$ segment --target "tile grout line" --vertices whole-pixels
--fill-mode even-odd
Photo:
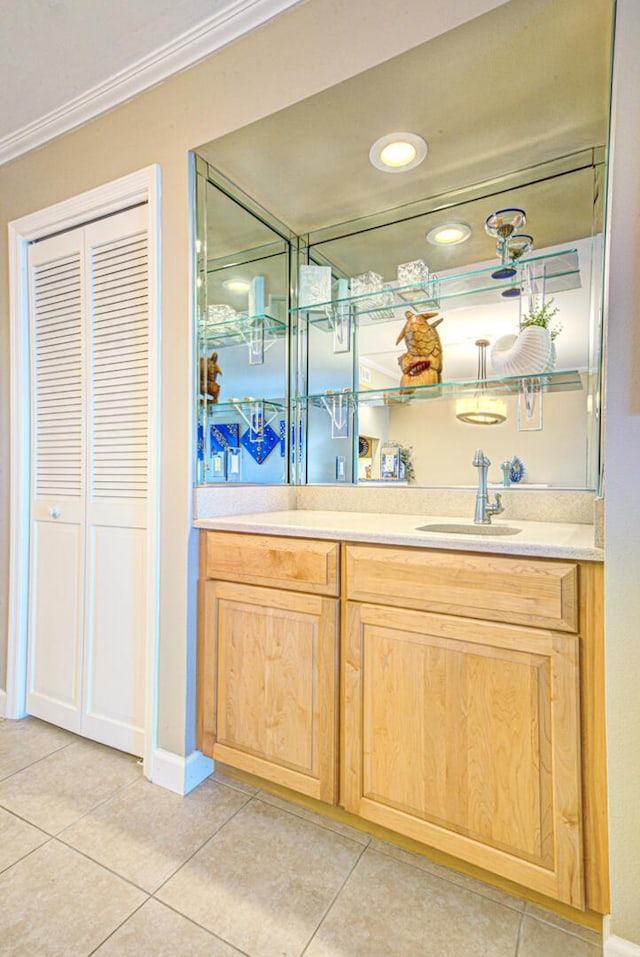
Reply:
[[[123,920],[94,948],[88,953],[87,957],[91,957],[122,927],[143,907],[147,904],[151,897],[149,896],[139,905]]]
[[[321,917],[315,929],[298,957],[304,957],[322,925],[328,916],[344,889],[367,849],[369,848],[369,843],[361,847],[361,851],[358,855],[354,863]]]
[[[47,839],[43,843],[32,849],[14,861],[6,867],[0,870],[0,877],[6,874],[15,866],[19,863],[25,860],[30,856],[44,847],[49,843],[56,839],[52,836],[47,834]]]
[[[597,946],[602,943],[602,934],[598,934],[598,931],[591,928],[583,927],[582,929],[594,934],[600,938],[598,942],[591,940],[578,932],[559,925],[550,920],[540,917],[525,910],[522,914],[529,919],[541,923],[555,930],[576,938],[584,943],[590,944],[592,946]],[[579,928],[583,925],[577,925]]]
[[[0,786],[17,775],[28,770],[38,764],[46,760],[50,757],[77,743],[78,742],[72,740],[58,748],[55,749],[29,763],[23,767],[17,769],[4,777],[0,778]]]
[[[577,931],[571,930],[567,927],[562,927],[558,924],[554,924],[553,921],[545,920],[544,917],[537,917],[533,914],[527,914],[525,910],[523,916],[530,920],[534,920],[539,924],[544,924],[545,927],[551,927],[551,929],[556,931],[560,934],[565,934],[569,937],[575,937],[575,939],[580,941],[584,944],[588,944],[591,947],[597,947],[602,945],[602,934],[598,934],[598,931],[590,927],[582,928],[598,936],[599,940],[596,941],[584,936]],[[578,926],[581,927],[580,923]]]
[[[518,957],[520,946],[520,942],[523,923],[524,921],[525,912],[524,908],[521,914],[516,937],[516,945],[514,955],[514,957]]]
[[[383,851],[376,847],[370,847],[371,852],[406,865],[422,873],[426,873],[435,880],[441,880],[458,888],[459,890],[466,891],[482,899],[524,915],[526,902],[520,901],[521,907],[511,905],[482,893],[452,879],[433,872],[426,868],[420,867],[411,861],[405,861]],[[518,898],[513,897],[514,902],[518,902]],[[491,889],[491,884],[486,886]],[[398,849],[404,851],[403,847]],[[470,878],[470,880],[475,880],[475,878]],[[500,892],[507,894],[507,892]]]
[[[193,918],[176,909],[176,907],[162,900],[157,899],[152,895],[150,899],[170,910],[178,916],[186,920],[191,924],[199,929],[204,931],[213,938],[230,947],[241,957],[255,957],[231,942],[217,934],[198,922]]]
[[[58,839],[67,846],[72,846],[65,841],[62,837],[65,831],[76,825],[113,799],[121,792],[133,787],[141,781],[146,779],[137,779],[119,786],[106,797],[81,814],[76,820],[66,825],[54,834],[52,836]]]
[[[119,792],[138,783],[140,779],[145,780],[143,776],[119,786],[106,797],[80,815],[76,820],[55,832],[48,832],[42,827],[16,813],[4,804],[0,795],[0,808],[14,815],[25,822],[39,829],[53,837],[59,837],[64,831],[73,826],[113,798]],[[28,771],[36,765],[71,746],[85,742],[96,744],[108,751],[120,754],[127,754],[97,742],[93,742],[89,739],[81,738],[76,736],[76,740],[56,750],[8,776],[0,781],[0,790],[4,783],[17,775]]]
[[[514,902],[513,905],[496,899],[473,888],[467,886],[463,883],[457,881],[453,878],[447,877],[432,871],[427,868],[420,867],[411,860],[404,861],[397,858],[383,850],[371,846],[372,835],[367,835],[365,831],[359,832],[363,834],[367,837],[367,841],[364,845],[340,831],[332,828],[320,821],[314,821],[292,810],[271,803],[260,796],[262,792],[258,791],[254,798],[264,804],[284,811],[302,820],[304,820],[323,829],[353,842],[359,844],[365,848],[369,847],[372,852],[403,863],[424,874],[425,873],[436,880],[441,880],[456,887],[461,890],[465,890],[472,894],[479,897],[483,900],[492,902],[519,913],[524,913],[525,907],[525,902],[517,898],[505,891],[500,892],[512,898]],[[401,848],[397,848],[407,854],[411,853]],[[491,884],[486,886],[491,889]],[[437,866],[444,867],[444,865],[438,865]],[[474,878],[469,878],[469,880],[474,880]]]
[[[282,807],[278,804],[274,804],[260,797],[260,791],[253,797],[261,803],[277,810],[281,810],[307,823],[317,826],[323,830],[343,838],[365,848],[369,846],[372,837],[364,831],[358,831],[357,833],[362,834],[368,839],[364,842],[358,841],[354,838],[341,832],[341,831],[330,827],[320,821],[313,820],[288,808]],[[309,809],[313,815],[318,813]],[[347,828],[351,825],[343,825]],[[322,815],[317,815],[322,819]]]
[[[48,831],[40,825],[34,823],[23,817],[15,811],[8,808],[0,804],[0,809],[11,816],[46,835],[48,839],[53,839],[56,835]]]
[[[86,860],[112,875],[113,876],[129,885],[136,890],[150,897],[151,892],[137,884],[132,880],[115,871],[109,866],[98,861],[85,852],[61,840],[56,836],[52,836],[51,840],[59,844],[64,848],[80,855]]]
[[[56,841],[65,847],[80,854],[83,857],[134,887],[150,897],[154,896],[168,881],[172,879],[183,866],[214,836],[226,825],[227,821],[221,825],[195,849],[195,851],[170,874],[155,890],[151,891],[125,876],[93,857],[87,852],[69,843],[62,838],[63,831],[56,835],[52,835],[51,839]],[[248,801],[234,812],[233,817],[248,803]],[[88,815],[84,815],[80,820]]]
[[[247,800],[226,820],[207,837],[179,866],[176,870],[159,885],[150,895],[155,899],[156,894],[171,880],[181,871],[204,846],[223,830],[225,826],[252,802],[254,796],[247,796]],[[157,898],[160,903],[167,903]]]
[[[248,800],[203,843],[169,878],[152,893],[151,897],[159,903],[167,907],[196,926],[235,950],[243,957],[253,957],[228,939],[222,937],[196,921],[166,901],[155,896],[204,846],[218,834],[243,810],[247,808],[250,803],[255,802],[265,805],[277,811],[281,811],[320,829],[349,841],[361,849],[352,867],[325,911],[313,933],[300,955],[303,955],[361,858],[370,843],[370,838],[363,844],[332,830],[300,816],[288,810],[261,800],[259,790],[255,794],[247,795]],[[230,788],[238,793],[247,793]]]

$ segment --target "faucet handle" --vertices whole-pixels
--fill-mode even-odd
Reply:
[[[472,463],[473,467],[488,467],[491,463],[488,457],[484,455],[483,449],[476,449]]]
[[[486,512],[487,516],[498,515],[505,511],[502,505],[502,497],[500,493],[495,493],[495,502],[486,504]]]

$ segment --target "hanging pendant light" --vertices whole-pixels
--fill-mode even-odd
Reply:
[[[502,399],[494,397],[488,392],[486,382],[486,350],[489,345],[489,340],[479,339],[474,343],[478,348],[478,386],[473,395],[460,398],[456,403],[456,418],[465,423],[480,425],[493,425],[500,424],[506,421],[506,403]]]

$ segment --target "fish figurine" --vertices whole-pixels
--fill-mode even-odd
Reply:
[[[416,386],[437,384],[442,381],[443,354],[442,345],[436,327],[443,321],[443,317],[438,317],[434,323],[428,321],[438,315],[437,311],[420,314],[416,314],[407,309],[405,313],[406,322],[396,341],[396,346],[404,339],[407,351],[397,359],[402,372],[401,386]]]

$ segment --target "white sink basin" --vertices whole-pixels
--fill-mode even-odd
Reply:
[[[516,527],[505,525],[478,525],[471,523],[467,524],[457,523],[435,523],[418,527],[417,530],[435,533],[450,534],[494,536],[501,536],[514,535],[520,533],[521,529]]]

